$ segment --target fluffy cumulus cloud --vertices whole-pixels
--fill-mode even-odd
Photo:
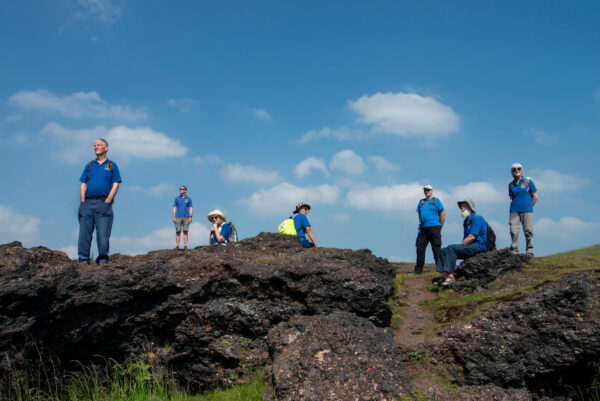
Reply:
[[[259,119],[264,120],[271,120],[272,118],[270,114],[263,108],[252,108],[251,111],[254,116]]]
[[[275,215],[287,212],[293,209],[298,202],[307,202],[313,204],[333,204],[337,201],[340,191],[337,186],[326,185],[322,185],[314,187],[299,187],[286,182],[277,185],[269,189],[256,192],[243,201],[248,207],[257,213],[265,215]]]
[[[223,163],[222,159],[217,155],[211,154],[206,154],[208,155],[194,157],[191,161],[192,164],[210,166],[218,165]]]
[[[0,243],[6,243],[14,241],[21,241],[27,246],[31,246],[33,241],[37,239],[39,235],[39,227],[42,221],[37,217],[21,213],[8,206],[0,204],[0,233]]]
[[[346,203],[350,206],[359,209],[383,211],[415,211],[418,200],[423,197],[422,185],[418,183],[410,183],[408,184],[401,184],[390,186],[383,186],[368,188],[353,189],[348,192],[346,198]]]
[[[549,169],[534,169],[530,172],[525,170],[525,175],[531,177],[535,184],[537,189],[545,193],[554,192],[575,192],[580,190],[589,184],[589,179],[572,174],[564,173]]]
[[[294,169],[294,173],[300,178],[301,178],[309,174],[312,169],[322,171],[325,176],[330,175],[323,160],[315,157],[309,157],[296,165]]]
[[[500,191],[497,187],[487,182],[473,182],[465,185],[461,185],[451,188],[449,195],[451,201],[458,201],[466,198],[470,198],[474,201],[476,206],[481,203],[493,203],[508,202],[508,190],[504,191]]]
[[[549,218],[540,218],[535,224],[534,232],[536,236],[547,237],[569,241],[578,240],[580,245],[590,245],[596,243],[596,238],[600,237],[600,223],[596,222],[589,222],[583,221],[575,217],[568,216],[563,217],[556,221]]]
[[[279,179],[279,173],[275,170],[264,169],[250,165],[242,165],[238,163],[227,165],[221,170],[224,177],[232,181],[241,181],[259,183],[273,183]]]
[[[175,234],[174,225],[161,228],[153,231],[145,236],[137,237],[130,236],[116,237],[111,237],[111,251],[132,255],[142,254],[153,250],[174,248],[175,244]],[[195,222],[190,225],[188,248],[191,248],[196,246],[208,244],[208,239],[210,231],[205,225]],[[180,244],[183,245],[183,237]]]
[[[34,110],[60,114],[65,117],[80,119],[87,118],[101,119],[108,118],[130,121],[144,120],[148,118],[148,112],[144,109],[133,109],[129,106],[110,104],[106,101],[96,92],[77,92],[70,95],[57,95],[45,90],[39,90],[35,91],[21,91],[13,95],[9,99],[9,103],[14,106],[28,110]]]
[[[388,171],[388,172],[400,170],[400,166],[396,163],[388,160],[381,156],[368,156],[367,161],[375,166],[376,169],[382,171]]]
[[[359,175],[363,172],[365,168],[365,164],[362,158],[350,149],[346,149],[333,155],[329,166],[331,169],[335,169],[343,171],[349,174],[355,175]]]
[[[152,186],[148,187],[144,187],[135,185],[131,186],[125,186],[126,190],[130,190],[136,192],[148,195],[154,197],[161,197],[167,194],[173,194],[174,197],[178,194],[177,187],[172,184],[163,183]]]
[[[441,103],[433,97],[423,96],[413,93],[377,93],[371,96],[363,96],[356,100],[348,102],[350,109],[357,113],[361,122],[374,125],[373,132],[391,134],[406,137],[413,137],[431,139],[446,136],[459,130],[460,118],[451,107]]]
[[[86,129],[75,130],[63,127],[57,123],[51,122],[42,129],[42,133],[52,140],[55,146],[54,154],[60,159],[69,163],[76,163],[94,156],[93,151],[93,141],[98,138],[105,138],[109,143],[109,154],[111,158],[118,159],[137,158],[147,160],[184,156],[188,149],[178,141],[148,127],[131,128],[124,126],[119,126],[108,129],[102,126]]]
[[[302,135],[298,143],[303,144],[323,138],[335,138],[339,140],[349,140],[360,139],[364,137],[361,131],[357,130],[353,130],[349,128],[345,127],[335,128],[325,127],[320,130],[311,130]]]

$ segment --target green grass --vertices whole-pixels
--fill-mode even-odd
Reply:
[[[402,322],[403,311],[407,307],[407,303],[403,300],[406,296],[406,288],[404,285],[405,276],[401,274],[397,274],[394,281],[394,294],[388,299],[388,303],[391,307],[392,311],[392,316],[390,326],[393,330],[398,330]]]

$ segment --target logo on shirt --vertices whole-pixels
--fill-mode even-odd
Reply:
[[[525,188],[526,186],[523,182],[520,186],[521,188]]]
[[[186,202],[184,203],[188,203],[188,200],[187,199],[183,200]]]
[[[106,169],[104,170],[110,170],[110,167],[107,163],[104,168]]]

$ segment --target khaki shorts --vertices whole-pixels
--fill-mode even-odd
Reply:
[[[184,232],[188,232],[189,226],[189,218],[187,217],[176,217],[175,221],[176,220],[175,224],[176,228],[176,232],[182,232],[182,227]]]

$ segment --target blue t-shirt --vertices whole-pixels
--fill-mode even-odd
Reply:
[[[220,228],[219,232],[221,236],[225,237],[225,241],[220,244],[226,245],[229,241],[229,239],[231,231],[229,224],[225,223],[223,223]],[[219,243],[214,235],[211,235],[211,240],[210,244],[217,244]]]
[[[483,217],[480,216],[473,212],[470,216],[465,219],[463,223],[464,231],[463,241],[468,235],[472,234],[476,236],[474,243],[484,250],[487,250],[486,246],[487,238],[487,225]]]
[[[112,188],[112,184],[116,182],[122,182],[117,164],[111,161],[112,165],[112,172],[111,172],[108,158],[101,164],[96,161],[93,162],[88,175],[87,170],[87,163],[80,178],[80,182],[86,183],[86,176],[90,175],[87,183],[85,197],[104,197],[108,196]]]
[[[304,239],[306,238],[306,234],[305,229],[310,226],[309,220],[308,220],[307,216],[301,213],[299,213],[293,218],[294,222],[294,225],[297,232],[297,236]]]
[[[183,197],[179,196],[177,196],[174,201],[174,202],[173,206],[177,208],[176,210],[175,217],[185,217],[189,218],[190,216],[189,209],[187,208],[192,207],[193,207],[191,198],[187,196]]]
[[[521,178],[517,183],[516,179],[508,184],[509,197],[511,198],[510,213],[533,212],[533,202],[530,194],[538,190],[537,189],[532,179],[527,180],[529,184],[528,186],[525,178]]]
[[[420,200],[416,211],[419,213],[420,223],[421,228],[441,226],[440,218],[439,214],[444,208],[441,202],[436,198],[432,198],[428,200],[424,199]]]

